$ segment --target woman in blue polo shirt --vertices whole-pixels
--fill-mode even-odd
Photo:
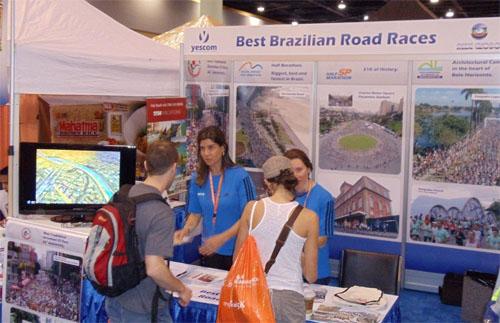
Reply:
[[[202,219],[202,245],[199,250],[202,255],[202,266],[229,270],[232,264],[232,257],[234,249],[235,237],[238,231],[240,217],[247,202],[256,198],[255,187],[249,175],[242,167],[236,166],[229,156],[224,132],[215,126],[209,126],[199,131],[197,139],[198,149],[198,164],[197,171],[192,174],[189,190],[188,211],[189,215],[183,228],[175,233],[175,241],[181,241],[187,235],[196,228]]]
[[[332,236],[333,232],[335,216],[335,200],[331,194],[324,188],[310,179],[310,174],[313,168],[313,166],[307,155],[301,149],[290,149],[283,154],[290,159],[295,177],[299,180],[295,188],[296,195],[295,200],[305,207],[315,212],[319,219],[318,260],[318,265],[317,284],[329,285],[330,281],[329,251],[328,244],[328,236]]]

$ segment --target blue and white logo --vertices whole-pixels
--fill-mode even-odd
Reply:
[[[201,44],[195,45],[191,45],[191,49],[190,52],[193,53],[202,53],[215,52],[219,49],[217,45],[211,45],[209,44],[210,36],[208,32],[209,31],[203,30],[198,35],[198,40],[199,40]]]
[[[205,31],[200,32],[198,37],[200,41],[200,42],[205,43],[209,40],[209,34],[208,32],[204,30]]]
[[[472,29],[471,36],[476,39],[481,39],[486,37],[488,33],[487,31],[487,27],[485,24],[481,23],[476,23],[478,24],[473,25]]]

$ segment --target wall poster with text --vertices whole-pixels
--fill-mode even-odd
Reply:
[[[400,221],[402,213],[404,136],[407,104],[408,62],[400,61],[392,62],[358,61],[356,62],[320,62],[318,70],[317,105],[319,110],[318,117],[317,177],[320,184],[329,189],[336,199],[335,210],[335,229],[338,234],[357,235],[380,239],[400,239]]]
[[[500,250],[500,88],[497,83],[500,76],[500,60],[480,59],[458,59],[451,61],[415,61],[414,90],[414,105],[412,149],[412,183],[410,193],[409,241],[420,243],[433,243],[446,246],[493,250]]]
[[[196,170],[197,160],[197,144],[196,140],[199,130],[209,126],[217,126],[225,132],[228,140],[229,122],[229,103],[231,72],[231,63],[228,61],[216,60],[186,60],[184,65],[186,78],[185,85],[185,95],[187,99],[187,118],[188,122],[187,131],[187,173],[191,175],[191,172]]]
[[[236,99],[235,152],[237,163],[243,166],[251,168],[260,168],[269,157],[283,154],[287,149],[298,148],[309,154],[311,153],[312,141],[312,84],[313,63],[293,62],[261,62],[237,61],[235,64],[234,79],[236,91]]]

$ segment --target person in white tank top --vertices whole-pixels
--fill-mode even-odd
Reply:
[[[278,255],[276,261],[267,274],[267,282],[270,290],[274,313],[277,322],[305,322],[305,306],[303,294],[303,276],[310,284],[317,280],[317,262],[319,223],[317,215],[312,211],[304,208],[296,220],[284,245]],[[233,257],[235,258],[242,244],[250,233],[255,238],[263,266],[267,263],[275,246],[277,238],[292,212],[298,204],[295,200],[294,189],[298,182],[291,169],[291,163],[289,159],[283,156],[275,156],[268,159],[263,165],[264,181],[270,193],[270,197],[265,198],[260,201],[252,201],[247,204],[242,215]]]

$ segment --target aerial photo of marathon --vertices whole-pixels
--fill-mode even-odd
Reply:
[[[415,95],[414,148],[413,155],[413,177],[418,180],[429,181],[495,186],[500,185],[500,89],[466,88],[418,88]]]
[[[404,102],[403,95],[392,91],[355,90],[351,89],[340,93],[328,89],[320,98],[320,118],[319,165],[321,169],[392,174],[399,174],[401,170],[402,124]]]
[[[289,148],[299,148],[307,153],[311,138],[310,119],[311,121],[310,89],[306,87],[290,86],[238,86],[237,91],[237,113],[236,154],[238,163],[247,167],[261,167],[265,160],[273,155],[282,154]]]
[[[187,176],[196,169],[197,161],[197,145],[196,140],[199,130],[212,125],[219,127],[227,134],[229,118],[229,86],[224,84],[187,84],[186,89],[188,120],[187,134],[187,166],[186,164]]]
[[[103,204],[109,201],[114,192],[119,189],[120,169],[120,152],[88,151],[74,150],[74,151],[51,149],[38,149],[36,159],[36,199],[37,203],[58,204]]]

